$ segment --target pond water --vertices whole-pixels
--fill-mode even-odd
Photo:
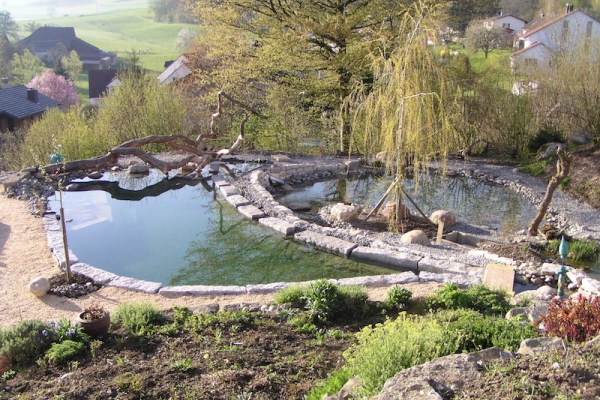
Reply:
[[[160,173],[153,171],[149,177],[123,179],[123,175],[106,173],[102,180],[115,182],[121,178],[120,184],[89,182],[84,184],[99,190],[67,191],[62,194],[66,220],[69,246],[80,261],[116,274],[171,285],[239,285],[289,281],[302,281],[324,278],[339,278],[396,273],[397,271],[336,256],[290,241],[275,232],[244,219],[233,207],[221,200],[216,199],[207,182],[171,179],[174,188],[165,186]],[[52,210],[59,211],[58,193],[51,203]]]
[[[414,179],[405,179],[402,184],[405,191],[424,213],[428,215],[437,210],[443,209],[455,212],[459,221],[488,228],[495,231],[500,235],[507,235],[526,228],[536,215],[537,210],[531,202],[510,189],[500,186],[482,184],[474,179],[454,178],[444,178],[437,175],[423,176],[417,183]],[[328,202],[334,203],[344,201],[372,206],[376,205],[391,183],[391,179],[368,175],[355,179],[322,181],[293,191],[277,199],[283,204],[290,204],[294,202],[310,202],[318,206]],[[419,215],[416,207],[404,196],[401,202],[409,207],[414,215]]]

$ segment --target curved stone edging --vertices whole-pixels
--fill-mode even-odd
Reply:
[[[482,282],[484,269],[480,260],[473,265],[444,259],[437,259],[425,254],[418,254],[386,248],[365,238],[358,238],[358,243],[342,239],[335,236],[339,229],[324,228],[300,219],[293,211],[277,202],[266,188],[269,184],[269,174],[283,181],[295,176],[304,176],[320,172],[338,174],[359,167],[356,161],[327,160],[321,159],[319,163],[278,162],[272,165],[268,172],[257,170],[251,173],[246,184],[238,188],[221,175],[213,175],[212,180],[219,193],[245,217],[287,236],[293,236],[294,240],[313,245],[322,250],[359,260],[380,262],[397,267],[412,270],[396,274],[329,280],[342,285],[355,284],[374,287],[413,282],[449,282],[462,286],[468,286]],[[73,253],[69,252],[72,271],[86,275],[102,285],[118,287],[170,297],[185,295],[217,295],[257,293],[272,293],[299,282],[284,282],[256,285],[234,286],[208,286],[202,285],[164,286],[160,283],[141,280],[121,276],[81,263]],[[63,269],[65,260],[59,223],[54,216],[45,216],[44,221],[50,250]],[[474,258],[482,258],[488,262],[500,262],[517,266],[516,261],[498,257],[482,250],[469,251]],[[527,192],[527,187],[521,184],[480,174],[477,178],[504,185],[521,193]],[[580,285],[585,281],[600,291],[600,282],[577,274]],[[597,286],[589,283],[590,281],[599,282]],[[464,169],[460,175],[468,176]],[[527,193],[530,200],[534,195]]]

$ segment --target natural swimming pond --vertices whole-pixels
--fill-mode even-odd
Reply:
[[[241,285],[287,281],[302,281],[324,278],[340,278],[394,273],[398,271],[335,256],[291,241],[279,234],[242,218],[235,209],[223,201],[214,198],[214,193],[206,182],[174,180],[176,189],[166,190],[160,173],[153,171],[150,176],[141,178],[126,178],[124,174],[106,173],[101,180],[116,181],[120,179],[119,185],[90,182],[85,184],[102,190],[72,191],[63,192],[63,204],[67,226],[69,247],[81,262],[121,275],[172,285]],[[51,204],[52,209],[58,211],[58,194]],[[148,196],[140,198],[142,188]],[[117,201],[113,196],[127,199]]]
[[[405,191],[424,213],[428,215],[437,210],[442,209],[455,212],[459,221],[488,228],[503,236],[526,228],[536,215],[537,210],[532,203],[517,193],[502,186],[483,184],[473,179],[457,178],[444,178],[438,175],[423,176],[417,183],[414,179],[405,179],[402,184]],[[328,201],[333,202],[343,201],[374,206],[385,192],[391,183],[389,178],[366,175],[358,179],[334,180],[318,182],[293,191],[277,199],[285,206],[295,202],[309,202],[318,206]],[[418,215],[418,210],[404,197],[402,203],[410,208],[413,215]]]

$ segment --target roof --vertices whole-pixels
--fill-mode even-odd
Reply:
[[[513,57],[524,53],[538,46],[547,47],[543,43],[539,42],[536,42],[531,45],[525,48],[519,50],[511,54],[511,57]]]
[[[502,15],[498,15],[493,17],[491,17],[486,20],[492,21],[496,21],[496,20],[508,17],[511,17],[519,20],[525,23],[527,23],[528,22],[524,20],[511,14],[506,14]]]
[[[102,94],[107,88],[110,82],[117,76],[118,70],[89,70],[88,73],[89,98],[99,98]]]
[[[553,18],[549,18],[543,17],[533,21],[522,29],[527,30],[521,37],[526,38],[534,33],[538,32],[570,15],[572,15],[576,13],[580,13],[585,15],[592,19],[596,20],[581,10],[577,9],[567,14],[563,14],[557,17]]]
[[[158,79],[161,84],[165,82],[169,83],[174,80],[182,78],[192,73],[192,71],[184,64],[188,61],[183,54],[181,55],[166,68],[158,77]]]
[[[59,106],[59,102],[38,92],[38,103],[28,100],[27,87],[22,85],[0,89],[0,114],[5,114],[13,118],[22,120],[29,117],[43,113],[48,108]]]
[[[75,31],[73,27],[53,27],[45,26],[39,28],[29,36],[22,40],[20,44],[31,49],[34,52],[42,53],[47,52],[54,48],[60,43],[69,51],[75,50],[82,61],[87,60],[98,60],[104,57],[110,56],[114,56],[114,54],[104,51],[76,37]]]

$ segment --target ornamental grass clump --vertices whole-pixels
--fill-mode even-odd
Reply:
[[[600,298],[596,296],[590,298],[579,295],[565,300],[555,300],[550,304],[546,315],[541,316],[547,335],[558,337],[571,342],[584,342],[600,334]]]
[[[142,336],[153,326],[158,324],[162,321],[163,317],[162,315],[155,305],[151,303],[142,302],[140,303],[124,303],[118,306],[111,320],[111,327],[116,328],[123,327],[130,335],[137,336]]]

